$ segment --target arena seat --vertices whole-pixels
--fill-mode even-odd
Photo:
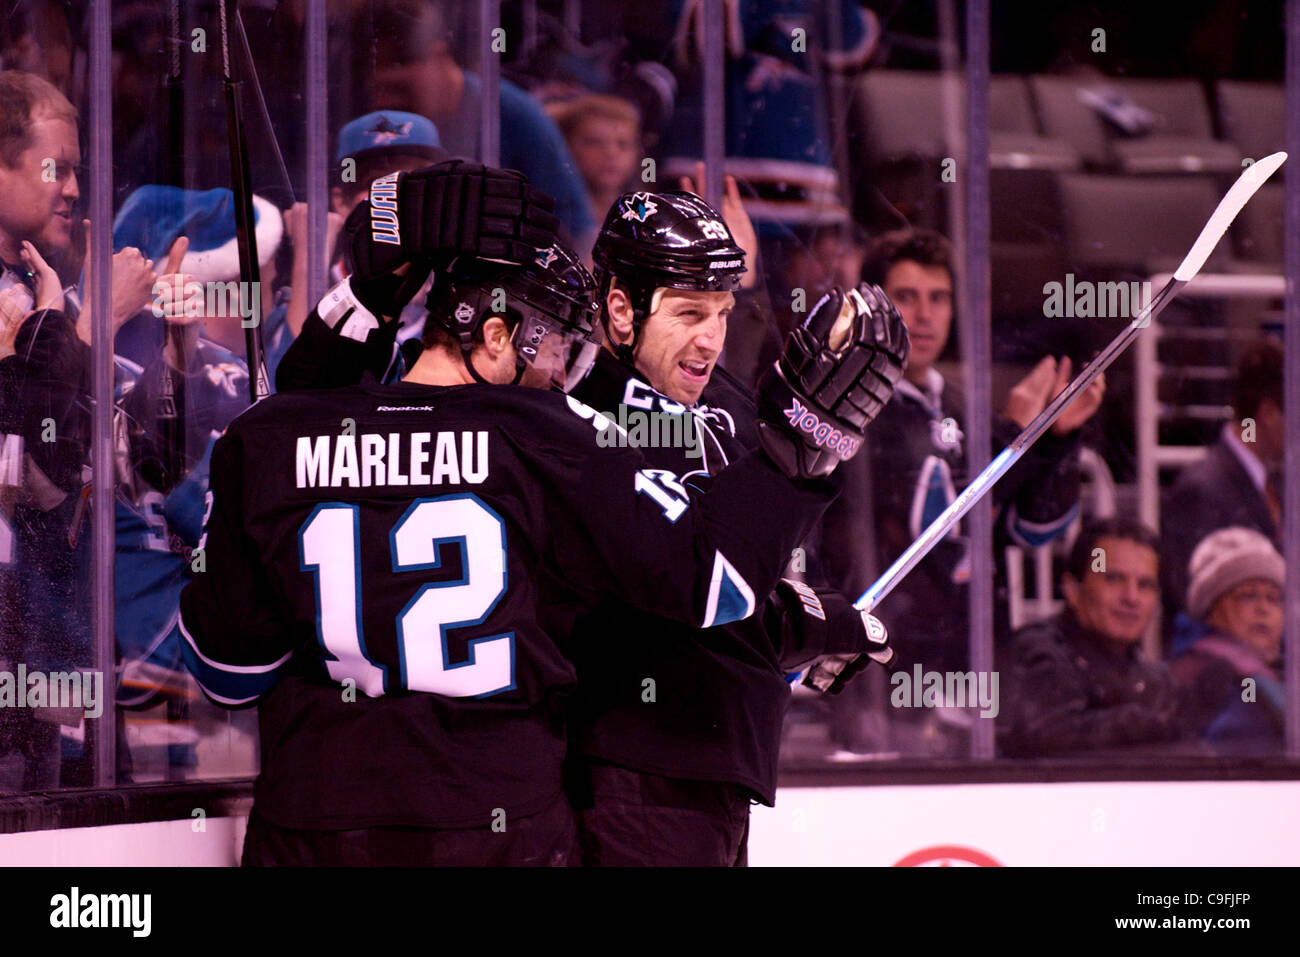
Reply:
[[[1224,139],[1234,142],[1241,148],[1243,156],[1256,159],[1284,148],[1285,128],[1285,92],[1280,84],[1229,80],[1220,80],[1215,87],[1220,129]]]
[[[1178,264],[1193,243],[1220,199],[1221,192],[1212,177],[1145,177],[1063,174],[1059,182],[1065,228],[1067,261],[1075,268],[1124,268],[1143,275]],[[1228,258],[1227,247],[1221,245],[1210,258],[1211,267]]]
[[[1239,171],[1241,154],[1236,144],[1216,140],[1207,102],[1200,84],[1196,80],[1162,78],[1034,76],[1029,81],[1044,133],[1069,141],[1089,165],[1145,174],[1217,172]],[[1089,94],[1112,91],[1144,112],[1151,126],[1141,134],[1127,135],[1086,101]]]
[[[1265,184],[1240,213],[1232,228],[1237,251],[1240,258],[1246,261],[1280,266],[1284,258],[1284,187],[1281,183]]]
[[[868,161],[890,162],[959,156],[964,139],[965,89],[963,77],[934,72],[883,70],[864,73],[855,88],[854,124],[864,137]],[[1017,75],[997,75],[990,79],[989,103],[991,147],[989,164],[995,168],[1076,169],[1081,159],[1067,141],[1044,136],[1038,126],[1024,78]]]

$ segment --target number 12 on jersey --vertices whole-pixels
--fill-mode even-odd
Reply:
[[[396,638],[400,672],[396,687],[456,697],[483,697],[515,687],[513,632],[469,641],[467,661],[450,664],[446,634],[452,629],[482,624],[506,591],[506,543],[503,519],[472,494],[415,500],[389,533],[392,569],[396,573],[442,568],[442,546],[458,542],[462,553],[462,577],[458,580],[423,583],[396,618]],[[339,503],[325,503],[317,507],[299,532],[300,567],[316,576],[318,640],[326,653],[327,671],[334,681],[353,680],[366,695],[379,696],[394,686],[387,666],[376,661],[367,651],[363,630],[358,506]]]

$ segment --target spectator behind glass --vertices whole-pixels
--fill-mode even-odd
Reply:
[[[831,5],[811,0],[747,0],[743,3],[727,3],[723,24],[726,114],[725,145],[727,171],[743,179],[754,192],[750,210],[763,236],[794,223],[824,222],[845,217],[832,148],[831,111],[824,92],[828,74],[857,75],[874,55],[882,35],[879,19],[859,3],[847,2]],[[705,115],[703,22],[705,7],[696,0],[673,0],[655,5],[656,26],[672,30],[670,53],[662,58],[673,68],[681,87],[676,109],[661,148],[665,167],[670,176],[703,152],[702,131],[716,120]],[[801,34],[807,43],[791,41]]]
[[[1282,348],[1274,340],[1265,340],[1251,347],[1240,359],[1235,387],[1233,420],[1225,424],[1203,460],[1184,468],[1162,500],[1162,544],[1165,566],[1162,576],[1166,631],[1172,655],[1182,652],[1201,636],[1204,627],[1181,612],[1189,581],[1188,565],[1194,549],[1211,531],[1232,526],[1254,529],[1280,548],[1282,470],[1284,447]]]
[[[177,273],[150,287],[150,298],[118,335],[114,352],[143,367],[157,360],[163,347],[163,317],[170,302],[176,306],[178,318],[192,321],[172,323],[186,332],[185,350],[194,346],[200,335],[246,363],[244,330],[239,320],[256,312],[271,369],[293,339],[281,326],[272,307],[275,276],[275,255],[283,236],[283,218],[277,206],[260,196],[253,196],[255,234],[259,261],[260,285],[256,293],[241,287],[235,230],[233,194],[226,187],[203,191],[153,184],[140,187],[125,201],[113,224],[114,248],[142,248],[150,263],[169,257],[182,236],[187,242]],[[185,358],[175,353],[178,343],[168,340],[166,356],[175,368],[186,369]],[[200,297],[188,284],[192,281],[202,285]],[[194,312],[200,301],[204,308]]]
[[[70,21],[70,5],[52,0],[27,0],[7,4],[4,17],[0,24],[0,62],[8,68],[42,76],[63,93],[69,92],[69,81],[72,75],[73,53],[73,27]]]
[[[944,237],[933,231],[908,229],[879,236],[868,249],[862,279],[880,285],[898,309],[909,332],[911,350],[903,377],[890,403],[868,431],[870,486],[874,499],[871,523],[876,539],[875,566],[883,570],[945,509],[968,479],[964,429],[967,417],[960,388],[950,388],[934,365],[947,348],[952,330],[954,279],[950,246]],[[1078,513],[1078,428],[1096,411],[1104,387],[1100,379],[1082,395],[991,493],[998,510],[996,554],[1008,543],[1033,548],[1062,535]],[[881,612],[899,642],[899,655],[940,670],[965,670],[969,627],[965,587],[969,580],[968,544],[958,525],[884,601]],[[1003,412],[994,422],[994,450],[1006,446],[1068,381],[1070,365],[1047,357],[1012,390]],[[824,527],[824,560],[837,585],[847,577],[854,594],[867,584],[860,571],[873,564],[855,539],[841,540],[840,530],[855,526],[838,517],[865,499],[861,476],[829,511]]]
[[[451,16],[464,12],[452,4],[425,0],[383,0],[363,7],[371,22],[358,19],[357,30],[374,36],[374,44],[357,44],[367,57],[356,75],[369,85],[375,108],[409,110],[435,122],[444,146],[452,156],[478,158],[482,108],[482,80],[475,74],[463,68],[452,55],[453,46],[465,54],[464,37],[456,37]],[[497,166],[522,171],[531,184],[556,199],[555,213],[573,240],[591,235],[597,223],[590,213],[582,182],[562,134],[537,101],[504,78],[500,81],[500,156]]]
[[[776,312],[782,339],[798,323],[806,317],[806,311],[797,314],[790,306],[794,301],[794,290],[802,290],[807,304],[814,303],[833,286],[852,289],[861,281],[867,244],[863,231],[856,224],[847,223],[797,229],[790,240],[780,244],[779,266],[771,284],[773,301],[782,305]]]
[[[385,173],[417,170],[450,158],[442,146],[436,126],[424,116],[395,110],[371,112],[348,122],[339,133],[333,173],[336,185],[331,187],[330,210],[327,217],[326,247],[331,255],[331,284],[342,280],[346,274],[341,250],[336,249],[337,237],[348,215],[366,197],[371,183]],[[313,304],[307,301],[307,203],[295,202],[284,215],[286,236],[292,247],[291,283],[285,308],[288,332],[293,338],[299,334]],[[418,338],[423,324],[425,289],[413,297],[404,312],[401,339]],[[413,309],[419,312],[417,325]]]
[[[52,84],[32,74],[11,70],[0,73],[0,332],[0,543],[0,670],[13,674],[20,664],[35,673],[89,668],[91,603],[88,537],[82,497],[90,432],[89,353],[66,310],[74,308],[48,258],[61,263],[73,254],[72,225],[79,193],[76,170],[80,162],[76,110]],[[60,768],[60,722],[79,723],[51,709],[0,708],[0,791],[41,789],[72,783]]]
[[[23,243],[29,243],[43,257],[54,261],[72,252],[74,207],[80,197],[77,172],[81,159],[77,129],[77,110],[54,86],[34,75],[13,70],[0,73],[0,263],[3,267],[2,286],[25,285],[34,298],[37,269]],[[49,160],[53,160],[53,177],[46,175]]]
[[[1284,742],[1284,690],[1281,671],[1285,561],[1268,539],[1257,531],[1234,526],[1211,533],[1197,546],[1190,561],[1187,611],[1192,619],[1206,623],[1207,633],[1171,661],[1171,669],[1183,693],[1189,730],[1206,741],[1219,753],[1261,753],[1280,750]]]
[[[603,95],[586,95],[561,103],[552,104],[548,111],[563,133],[585,185],[591,214],[594,221],[601,221],[620,194],[631,188],[642,154],[641,120],[638,110],[632,103],[619,97]]]
[[[1062,583],[1067,608],[1056,617],[1018,630],[998,656],[1003,701],[997,731],[1004,756],[1033,757],[1102,751],[1168,742],[1179,736],[1178,698],[1172,676],[1165,664],[1145,662],[1137,653],[1159,603],[1159,542],[1154,532],[1131,519],[1113,518],[1086,524],[1072,550]]]
[[[120,478],[115,507],[115,632],[120,654],[118,700],[123,708],[142,709],[165,702],[169,721],[164,725],[128,717],[132,761],[138,773],[164,761],[171,776],[187,776],[196,766],[197,732],[188,722],[201,715],[223,715],[199,695],[182,662],[178,610],[179,593],[196,571],[194,553],[201,533],[213,441],[249,403],[243,320],[260,319],[271,370],[292,340],[279,311],[269,315],[275,256],[284,231],[279,209],[259,195],[252,198],[262,286],[255,296],[240,283],[233,194],[226,188],[202,191],[148,184],[127,198],[114,224],[114,245],[135,244],[154,257],[168,256],[165,274],[154,288],[155,302],[118,337],[115,416]],[[168,745],[165,756],[149,752],[139,732],[150,731],[149,743]],[[224,715],[216,722],[229,732]]]

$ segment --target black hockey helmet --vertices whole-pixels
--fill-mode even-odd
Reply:
[[[599,299],[603,315],[605,300],[614,281],[629,293],[634,313],[634,334],[631,344],[620,347],[620,354],[629,359],[657,287],[707,291],[736,291],[745,271],[746,251],[737,245],[720,212],[694,193],[679,191],[653,192],[637,191],[623,194],[610,208],[592,251]]]
[[[573,251],[559,243],[538,251],[533,260],[521,266],[482,259],[458,258],[445,274],[438,275],[426,301],[429,322],[435,322],[457,338],[471,376],[484,382],[471,361],[475,332],[488,319],[495,315],[515,324],[511,337],[517,353],[516,384],[529,364],[546,373],[555,386],[568,393],[589,371],[599,348],[592,328],[597,314],[594,278]]]

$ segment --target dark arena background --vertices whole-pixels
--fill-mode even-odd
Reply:
[[[743,799],[728,860],[753,866],[1277,866],[1300,862],[1300,578],[1285,571],[1300,560],[1300,175],[1300,0],[1189,0],[1181,4],[911,0],[227,0],[6,0],[0,26],[0,782],[0,865],[238,866],[261,760],[257,707],[226,709],[204,694],[186,661],[195,646],[180,618],[182,589],[212,570],[202,537],[213,443],[274,377],[317,302],[346,274],[344,221],[376,177],[453,158],[519,170],[554,200],[560,238],[591,267],[606,213],[625,191],[649,196],[622,217],[654,215],[654,194],[686,187],[719,208],[749,270],[721,334],[697,356],[744,398],[828,289],[875,283],[893,300],[910,334],[909,364],[859,454],[842,465],[842,491],[784,568],[794,606],[815,587],[857,599],[1093,358],[1135,321],[1141,332],[985,496],[874,608],[896,655],[825,695],[811,685],[811,661],[786,663],[769,742],[776,800],[697,759],[687,783],[715,781]],[[742,692],[659,658],[621,708],[671,709],[684,747],[719,730],[701,702]],[[1190,283],[1152,320],[1142,309],[1168,284],[1229,187],[1256,162],[1285,149],[1293,159],[1258,188]],[[401,313],[400,354],[414,363],[425,313],[422,293]],[[663,395],[663,443],[704,441]],[[629,435],[656,398],[647,385],[619,424]],[[638,487],[666,509],[684,506],[663,483]],[[303,547],[304,582],[328,559]],[[434,569],[457,550],[439,538]],[[1151,894],[1187,892],[1167,880]]]

